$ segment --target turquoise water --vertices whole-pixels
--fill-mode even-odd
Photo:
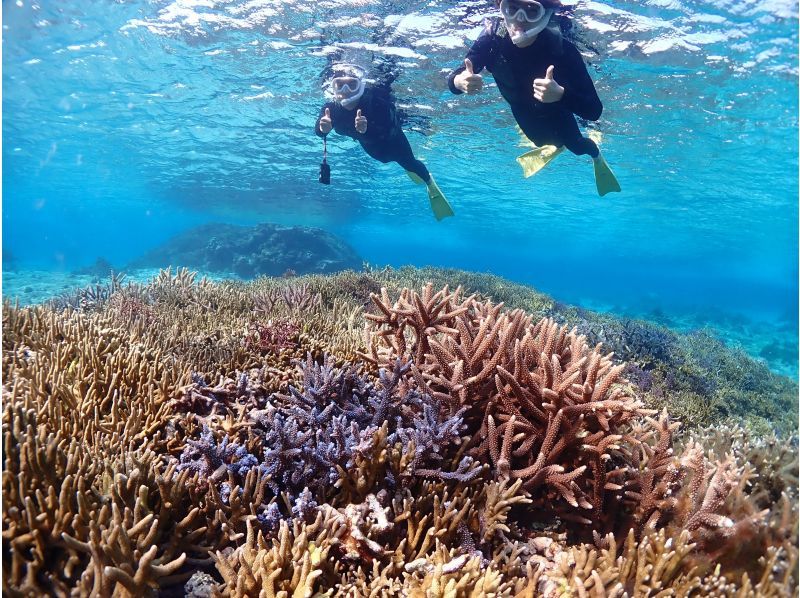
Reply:
[[[741,317],[796,347],[798,276],[798,6],[791,0],[728,2],[582,2],[574,13],[591,72],[606,109],[599,124],[603,149],[625,192],[597,198],[589,159],[564,154],[533,179],[523,179],[514,158],[523,151],[510,113],[493,84],[473,98],[449,94],[444,75],[460,62],[494,5],[487,1],[420,2],[220,0],[31,2],[3,1],[3,253],[16,267],[66,271],[92,263],[100,256],[121,265],[188,228],[204,222],[303,224],[321,226],[347,239],[370,264],[429,264],[492,272],[531,284],[565,302],[632,314],[656,314],[697,326]],[[409,139],[456,209],[457,217],[437,223],[429,212],[427,197],[396,166],[370,161],[353,141],[334,137],[329,145],[333,182],[329,188],[316,183],[322,144],[312,131],[321,101],[320,75],[335,48],[345,48],[352,59],[393,61],[399,74],[393,88],[408,116]]]

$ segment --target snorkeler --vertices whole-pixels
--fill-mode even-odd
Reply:
[[[469,50],[463,65],[450,74],[447,82],[453,94],[476,93],[482,89],[481,71],[486,68],[490,71],[503,97],[507,101],[522,132],[537,148],[517,158],[527,178],[535,174],[566,148],[577,155],[590,155],[593,160],[598,195],[621,190],[618,182],[593,140],[581,134],[574,115],[593,121],[599,120],[603,107],[578,49],[563,37],[558,21],[562,17],[552,18],[556,9],[563,8],[559,0],[496,0],[503,17],[487,20],[487,26]]]
[[[320,112],[315,129],[316,135],[324,137],[332,130],[357,140],[369,156],[383,163],[396,162],[405,169],[410,178],[416,183],[426,185],[431,207],[438,221],[455,214],[424,164],[415,157],[409,142],[402,130],[399,117],[388,85],[372,85],[367,83],[365,70],[356,65],[338,64],[332,67],[330,85],[334,100],[325,104]]]

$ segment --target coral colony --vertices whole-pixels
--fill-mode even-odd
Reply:
[[[588,338],[602,329],[594,321],[585,335],[569,324],[570,315],[542,296],[521,298],[515,309],[488,299],[511,294],[509,288],[462,273],[474,296],[440,283],[454,273],[433,272],[427,285],[421,272],[378,271],[213,284],[184,270],[164,271],[147,285],[112,283],[31,308],[3,306],[3,592],[9,596],[227,596],[231,597],[394,596],[426,597],[509,596],[788,596],[797,594],[797,438],[769,433],[796,425],[796,414],[770,424],[766,400],[743,402],[747,390],[701,375],[700,349],[660,329],[628,322],[602,330],[628,349],[627,363]],[[723,389],[725,410],[704,411],[706,418],[736,415],[724,434],[709,432],[686,415]],[[682,391],[681,422],[670,415],[671,389]],[[732,357],[713,357],[719,373]],[[573,323],[588,325],[583,311]]]

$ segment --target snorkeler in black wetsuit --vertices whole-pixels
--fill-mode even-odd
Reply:
[[[450,74],[448,83],[452,93],[475,93],[483,87],[480,71],[486,68],[491,72],[502,95],[509,105],[518,124],[529,140],[539,147],[517,158],[527,176],[534,175],[565,148],[578,155],[590,155],[593,159],[598,192],[601,196],[612,191],[620,191],[619,185],[593,140],[581,134],[574,115],[593,121],[599,120],[603,107],[579,51],[571,42],[563,38],[556,19],[551,18],[557,8],[561,7],[559,0],[499,0],[498,5],[503,17],[490,20],[467,54],[464,64]]]
[[[414,156],[411,146],[402,129],[400,120],[388,85],[371,85],[366,82],[364,70],[354,65],[335,65],[332,70],[331,86],[335,101],[327,102],[320,111],[315,128],[317,136],[325,137],[331,130],[357,140],[369,156],[383,163],[396,162],[403,167],[415,182],[426,185],[434,216],[439,220],[454,214],[449,204],[424,164]]]

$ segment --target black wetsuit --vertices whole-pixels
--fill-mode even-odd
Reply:
[[[473,65],[474,72],[479,73],[484,67],[490,71],[502,95],[507,101],[518,124],[527,137],[538,146],[547,145],[564,146],[575,154],[595,157],[600,153],[595,143],[581,134],[574,115],[593,121],[599,120],[603,107],[579,51],[572,43],[545,29],[529,47],[519,48],[513,44],[502,19],[491,19],[467,54]],[[557,102],[543,103],[533,98],[533,81],[537,78],[544,78],[549,65],[554,65],[553,79],[564,88],[564,96]],[[458,94],[463,93],[454,86],[454,77],[466,69],[464,64],[450,74],[448,81],[451,92]]]
[[[414,173],[427,183],[431,177],[425,165],[415,158],[410,144],[402,130],[400,120],[389,88],[385,86],[372,86],[368,85],[355,108],[347,109],[334,102],[328,102],[322,107],[315,126],[315,131],[318,136],[323,136],[319,128],[319,119],[325,114],[325,110],[329,109],[334,130],[339,134],[348,136],[358,141],[369,156],[383,163],[396,162],[406,170]],[[367,121],[367,131],[363,134],[358,133],[355,128],[355,118],[359,108]]]

